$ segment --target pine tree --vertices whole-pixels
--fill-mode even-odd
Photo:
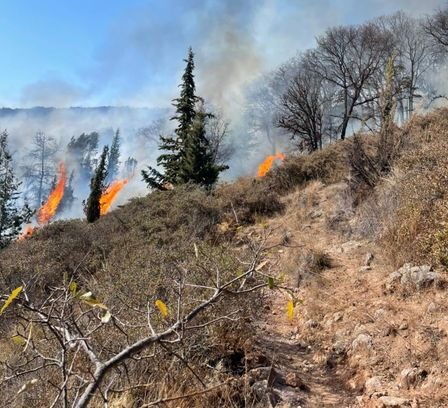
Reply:
[[[214,160],[214,156],[206,136],[206,121],[214,116],[206,111],[202,105],[196,114],[190,131],[186,136],[182,153],[183,155],[179,172],[179,176],[183,183],[194,183],[209,188],[215,184],[221,171],[226,170],[228,166],[217,165]]]
[[[210,114],[205,113],[202,106],[202,99],[195,95],[194,68],[194,54],[190,47],[186,63],[186,67],[182,79],[180,97],[173,100],[173,105],[176,109],[176,115],[170,119],[179,122],[173,137],[160,136],[160,150],[164,151],[157,160],[157,164],[165,170],[163,174],[151,167],[147,170],[142,171],[143,178],[150,188],[165,189],[168,184],[175,185],[190,182],[210,187],[215,183],[220,172],[227,168],[226,166],[217,166],[206,139],[205,124]],[[201,106],[198,112],[196,106],[201,100]]]
[[[85,211],[88,222],[92,223],[99,219],[101,214],[100,207],[100,200],[103,193],[106,188],[105,182],[107,175],[107,159],[109,152],[109,147],[106,145],[103,150],[100,159],[99,163],[91,180],[90,187],[90,194],[87,200],[85,207]]]
[[[12,166],[12,158],[9,152],[7,144],[7,133],[3,132],[0,136],[0,248],[4,248],[14,239],[19,235],[21,228],[24,223],[28,222],[33,213],[26,204],[22,209],[18,209],[16,202],[18,199],[18,190],[20,183],[16,181]]]
[[[120,145],[121,143],[120,132],[118,128],[113,138],[108,158],[107,173],[108,174],[107,179],[108,183],[112,182],[117,176],[119,172]]]

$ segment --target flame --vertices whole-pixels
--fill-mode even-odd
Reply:
[[[259,167],[258,170],[257,177],[263,177],[269,172],[273,165],[276,160],[281,160],[282,162],[285,158],[285,156],[283,153],[279,152],[274,155],[271,155],[267,157]]]
[[[19,237],[19,241],[22,241],[32,236],[33,233],[35,228],[30,224],[27,224]]]
[[[128,182],[128,179],[123,179],[119,180],[114,180],[102,195],[100,199],[100,214],[102,215],[106,214],[115,199],[118,194]]]
[[[65,167],[63,163],[61,162],[58,169],[58,178],[56,186],[50,195],[47,201],[38,211],[37,216],[37,220],[39,225],[44,225],[48,224],[55,215],[58,207],[63,197],[64,193],[65,184],[67,179]]]

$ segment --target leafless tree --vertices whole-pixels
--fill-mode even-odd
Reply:
[[[206,136],[209,143],[209,147],[213,154],[214,161],[218,164],[224,164],[228,162],[234,153],[235,149],[233,145],[229,141],[229,122],[225,120],[221,112],[218,111],[213,113],[213,115],[207,120]]]
[[[45,199],[51,187],[57,168],[56,157],[59,147],[56,141],[53,137],[49,136],[43,132],[38,131],[33,138],[30,150],[26,157],[28,163],[22,166],[26,183],[25,185],[27,192],[32,194],[35,200],[36,207],[39,207]]]
[[[312,55],[313,69],[326,81],[335,86],[338,90],[336,97],[341,107],[340,123],[338,127],[339,135],[342,140],[346,137],[348,125],[351,119],[358,119],[355,110],[373,102],[379,98],[378,92],[365,92],[374,89],[370,85],[381,72],[391,50],[389,37],[377,24],[368,23],[360,26],[338,27],[329,29],[324,35],[318,38],[318,46]]]
[[[425,75],[434,63],[432,55],[432,46],[426,35],[424,34],[422,22],[418,19],[410,17],[401,11],[391,16],[379,18],[378,23],[391,33],[395,55],[394,54],[397,70],[397,78],[399,82],[396,89],[403,90],[403,97],[398,97],[398,106],[400,115],[404,120],[411,115],[414,110],[415,98],[423,96],[419,93],[424,85]],[[403,104],[403,100],[407,100],[407,110]]]
[[[303,63],[300,69],[292,80],[288,88],[281,98],[279,113],[278,126],[289,132],[293,138],[298,138],[300,141],[309,152],[322,148],[324,125],[324,117],[329,99],[325,92],[323,78]]]
[[[424,30],[428,36],[432,39],[437,46],[439,46],[446,51],[448,48],[448,8],[443,8],[445,9],[440,9],[433,15],[427,18],[423,26]]]

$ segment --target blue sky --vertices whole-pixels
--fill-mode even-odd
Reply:
[[[225,100],[227,89],[233,92],[262,72],[273,68],[297,52],[313,45],[315,37],[331,25],[359,23],[373,17],[403,9],[412,15],[423,15],[444,4],[445,0],[408,0],[106,0],[0,0],[0,47],[2,63],[0,67],[0,106],[40,106],[103,105],[159,106],[167,104],[175,92],[183,66],[182,59],[189,44],[197,51],[198,84],[203,93]]]

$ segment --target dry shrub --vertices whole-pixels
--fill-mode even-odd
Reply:
[[[400,157],[396,159],[392,175],[382,180],[368,200],[360,207],[360,215],[357,226],[361,235],[379,240],[394,263],[398,266],[406,262],[427,263],[437,266],[448,267],[448,227],[446,223],[448,216],[448,150],[448,123],[446,110],[439,110],[430,115],[414,118],[406,127],[406,139]]]
[[[340,141],[327,146],[322,150],[317,151],[307,155],[292,156],[288,157],[282,165],[268,173],[265,180],[269,183],[270,188],[281,194],[285,194],[297,187],[302,185],[307,182],[317,180],[325,184],[335,183],[341,181],[348,175],[348,171],[346,163],[346,155],[347,141]]]

